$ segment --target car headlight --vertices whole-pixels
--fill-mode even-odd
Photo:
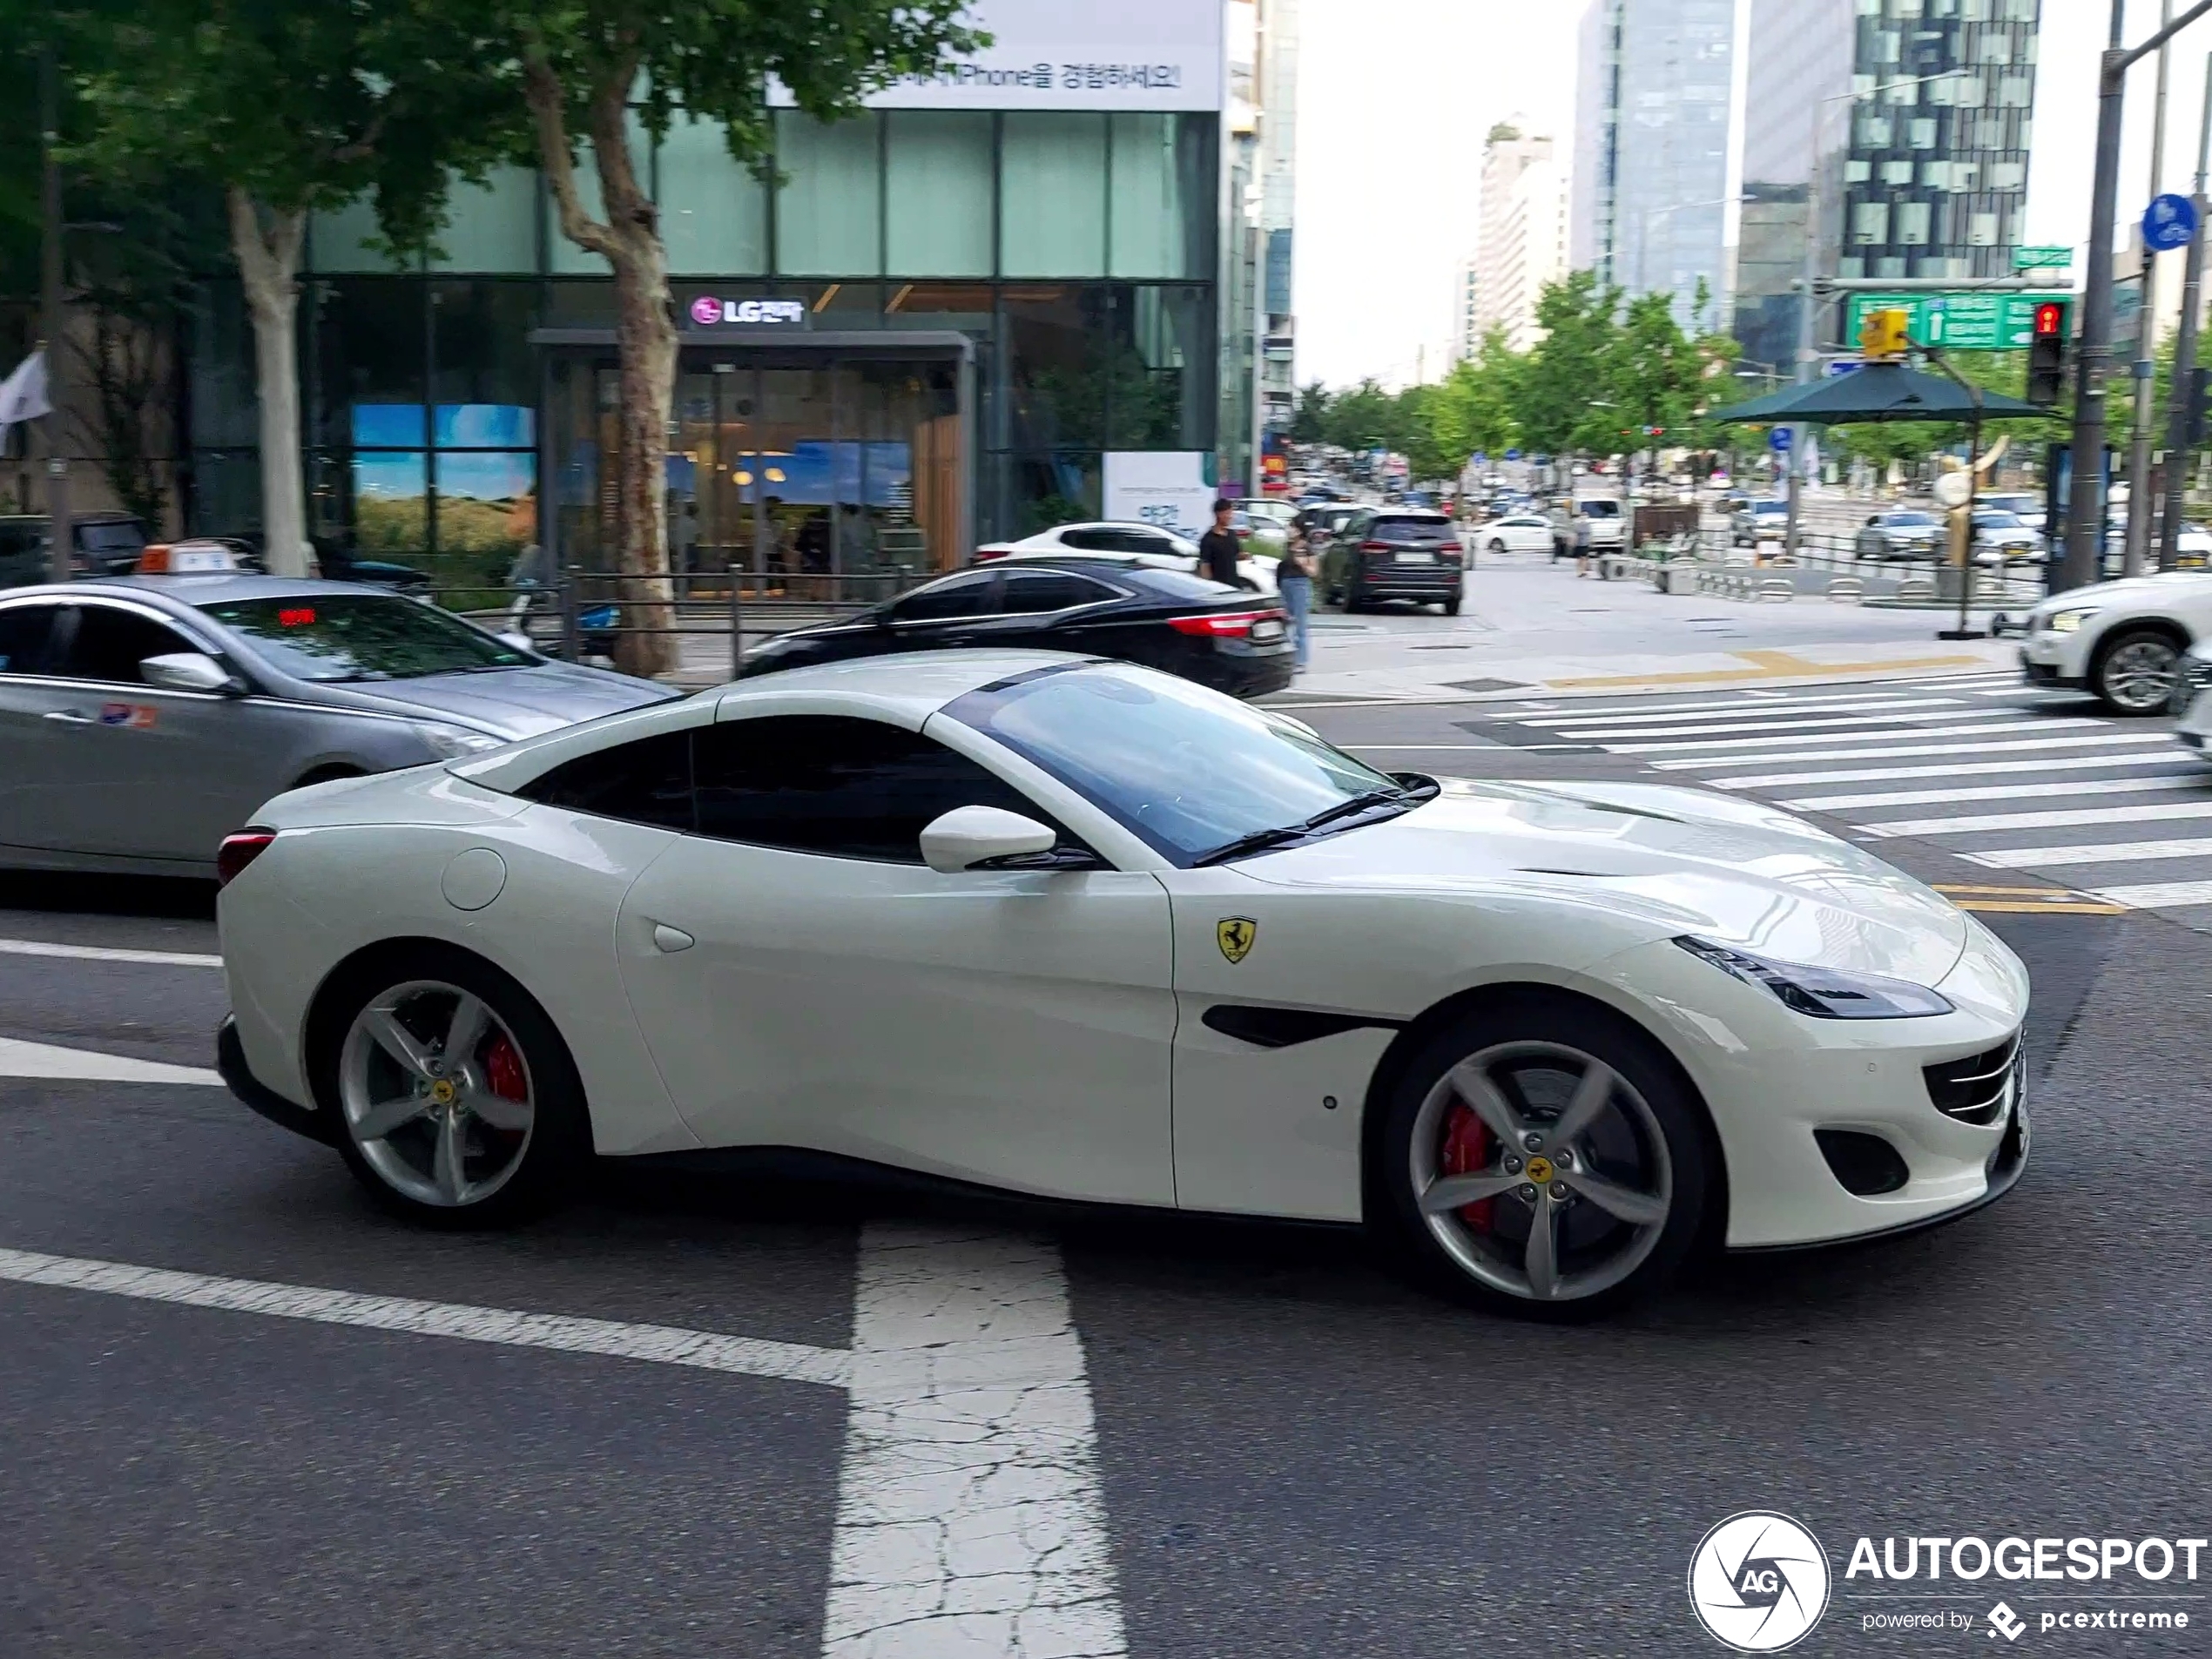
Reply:
[[[2095,614],[2097,607],[2081,607],[2052,612],[2045,620],[2044,626],[2050,631],[2057,633],[2070,633],[2078,631],[2087,618]]]
[[[1923,1017],[1952,1012],[1953,1005],[1934,990],[1912,982],[1880,975],[1775,961],[1689,935],[1676,937],[1676,945],[1747,984],[1763,987],[1796,1012],[1823,1019],[1883,1019]]]
[[[469,728],[447,724],[421,722],[414,724],[412,729],[435,753],[442,758],[454,759],[501,746],[505,739]]]

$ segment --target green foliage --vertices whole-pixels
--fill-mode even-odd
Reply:
[[[1291,441],[1300,443],[1325,443],[1332,401],[1331,395],[1322,382],[1315,380],[1298,391],[1290,433]]]
[[[1539,298],[1535,317],[1545,335],[1531,352],[1519,383],[1518,415],[1526,446],[1540,453],[1561,454],[1577,450],[1611,454],[1620,451],[1619,428],[1627,423],[1612,394],[1611,374],[1621,360],[1617,346],[1620,291],[1599,287],[1595,272],[1579,271],[1546,286]]]

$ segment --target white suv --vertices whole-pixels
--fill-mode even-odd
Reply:
[[[2087,690],[2116,714],[2147,715],[2165,711],[2173,696],[2182,656],[2195,640],[2212,636],[2212,573],[2169,572],[2147,577],[2092,584],[2044,599],[2028,614],[2021,658],[2025,678],[2033,685]]]

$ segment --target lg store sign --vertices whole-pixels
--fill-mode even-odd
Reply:
[[[811,316],[806,302],[796,300],[758,299],[735,300],[702,293],[689,303],[688,315],[696,327],[745,326],[780,328],[806,328]]]

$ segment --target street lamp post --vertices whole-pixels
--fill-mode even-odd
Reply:
[[[2188,449],[2189,414],[2199,329],[2198,319],[2208,234],[2208,162],[2212,160],[2212,54],[2208,54],[2206,86],[2192,195],[2199,222],[2187,253],[2182,305],[2168,402],[2168,469],[2158,563],[2161,570],[2172,570],[2178,566],[2178,542],[2183,519],[2186,476],[2183,462]]]
[[[2133,49],[2121,45],[2126,0],[2112,0],[2107,47],[2101,55],[2099,75],[2099,112],[2086,279],[2076,375],[2076,403],[2071,445],[2072,476],[2068,499],[2066,556],[2051,584],[2054,592],[2083,586],[2097,579],[2102,513],[2101,489],[2107,427],[2105,382],[2111,356],[2114,290],[2111,249],[2117,210],[2125,77],[2128,68],[2212,9],[2212,0],[2202,0]]]

